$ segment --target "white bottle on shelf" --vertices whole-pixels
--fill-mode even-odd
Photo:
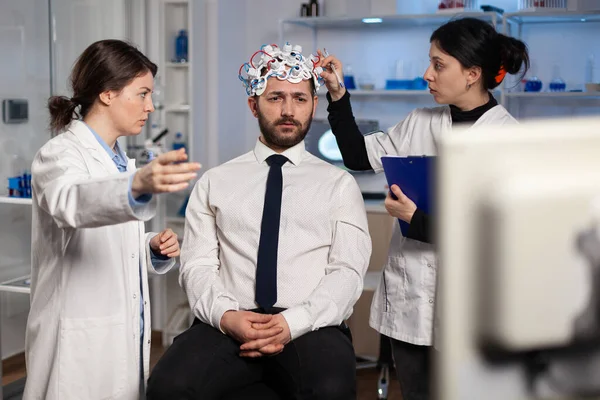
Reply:
[[[600,78],[600,77],[595,77],[594,74],[595,62],[594,58],[594,54],[590,53],[587,58],[586,63],[585,74],[584,83],[595,83],[595,79],[596,79]]]

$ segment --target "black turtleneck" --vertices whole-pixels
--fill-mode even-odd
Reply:
[[[489,101],[485,104],[474,109],[469,111],[463,111],[454,105],[450,105],[451,116],[453,124],[458,123],[471,125],[477,121],[483,114],[498,104],[495,98],[494,98],[490,92],[489,97]]]
[[[329,122],[336,139],[346,167],[352,170],[373,170],[369,161],[364,138],[357,125],[354,118],[350,101],[350,95],[347,90],[342,98],[334,102],[328,92],[326,96],[329,104],[327,109]],[[412,218],[407,237],[432,244],[433,237],[429,215],[418,209]],[[451,115],[453,124],[467,124],[471,125],[476,121],[486,112],[498,104],[496,100],[490,93],[490,99],[486,104],[469,111],[463,111],[450,104]]]

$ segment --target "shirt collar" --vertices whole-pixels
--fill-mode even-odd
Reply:
[[[300,163],[305,151],[305,145],[304,141],[302,141],[296,145],[288,149],[281,153],[278,153],[261,142],[258,138],[254,149],[254,153],[258,162],[263,163],[270,156],[274,154],[280,154],[286,157],[293,165],[298,166]]]
[[[114,152],[106,143],[89,125],[83,122],[88,128],[92,133],[96,139],[107,153],[114,163],[119,168],[127,169],[127,160],[126,156],[120,148],[118,141],[115,141]]]

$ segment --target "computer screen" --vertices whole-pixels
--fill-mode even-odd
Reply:
[[[600,399],[600,155],[600,119],[571,119],[532,121],[498,127],[483,125],[442,137],[439,144],[437,218],[439,222],[438,245],[440,263],[436,304],[436,378],[437,400],[571,399],[592,396]]]
[[[342,156],[336,141],[336,139],[331,130],[330,124],[327,119],[314,119],[310,129],[305,139],[306,150],[317,157],[334,165],[344,168]],[[379,123],[375,120],[355,120],[362,135],[366,135],[379,130]]]

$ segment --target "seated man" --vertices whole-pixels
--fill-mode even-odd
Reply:
[[[355,357],[349,330],[345,323],[362,291],[364,275],[368,266],[371,248],[363,199],[355,180],[346,172],[319,159],[305,151],[304,140],[316,110],[320,68],[314,68],[311,58],[303,58],[300,48],[287,46],[265,46],[250,63],[243,66],[250,110],[257,119],[261,134],[253,151],[206,172],[193,189],[187,209],[181,260],[180,280],[196,319],[191,327],[177,338],[158,363],[150,377],[147,396],[149,400],[214,399],[251,398],[247,388],[259,383],[268,385],[283,399],[351,400],[356,398]]]

